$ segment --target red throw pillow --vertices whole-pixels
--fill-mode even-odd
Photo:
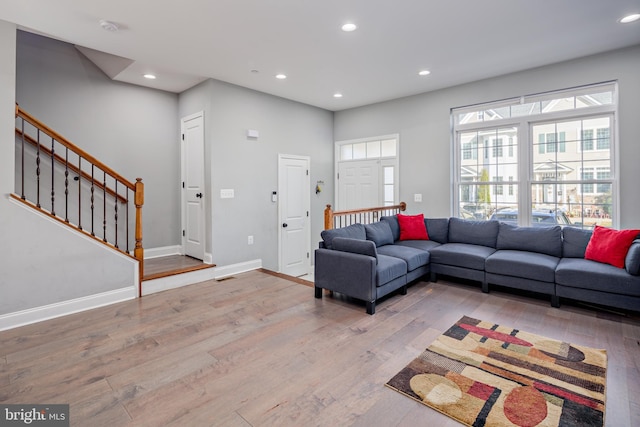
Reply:
[[[400,236],[399,240],[429,240],[423,214],[415,215],[409,215],[397,214],[400,231]]]
[[[612,265],[619,268],[624,268],[625,260],[626,255],[632,243],[640,234],[640,230],[616,230],[595,225],[596,226],[587,246],[585,253],[585,259],[591,260]]]

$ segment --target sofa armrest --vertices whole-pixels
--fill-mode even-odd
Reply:
[[[314,281],[316,289],[321,288],[341,293],[351,297],[369,302],[376,300],[376,257],[335,250],[323,249],[315,249]]]

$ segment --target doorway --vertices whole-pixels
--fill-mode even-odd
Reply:
[[[285,155],[280,154],[278,158],[278,190],[279,194],[278,211],[279,243],[279,272],[285,274],[296,277],[308,274],[310,269],[310,158],[305,156]]]
[[[185,255],[204,261],[205,249],[205,228],[204,181],[204,113],[200,112],[181,119],[182,186],[182,244]]]

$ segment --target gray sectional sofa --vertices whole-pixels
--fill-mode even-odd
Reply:
[[[585,251],[591,236],[591,231],[570,227],[520,227],[496,221],[471,221],[454,218],[424,219],[429,240],[400,240],[400,228],[396,216],[388,216],[376,223],[367,225],[357,224],[342,228],[323,231],[319,249],[315,253],[315,298],[322,298],[322,290],[326,289],[366,301],[366,312],[374,315],[376,300],[397,290],[406,295],[407,285],[428,273],[431,281],[436,281],[439,274],[481,282],[483,292],[488,292],[490,284],[536,292],[550,296],[552,306],[559,307],[561,297],[640,312],[640,240],[636,239],[627,253],[624,269],[584,259]]]

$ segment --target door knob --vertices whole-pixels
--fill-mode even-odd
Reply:
[[[197,193],[196,196],[198,198],[202,198],[202,193]]]
[[[287,223],[283,223],[282,226],[284,228],[288,227],[288,224]]]

